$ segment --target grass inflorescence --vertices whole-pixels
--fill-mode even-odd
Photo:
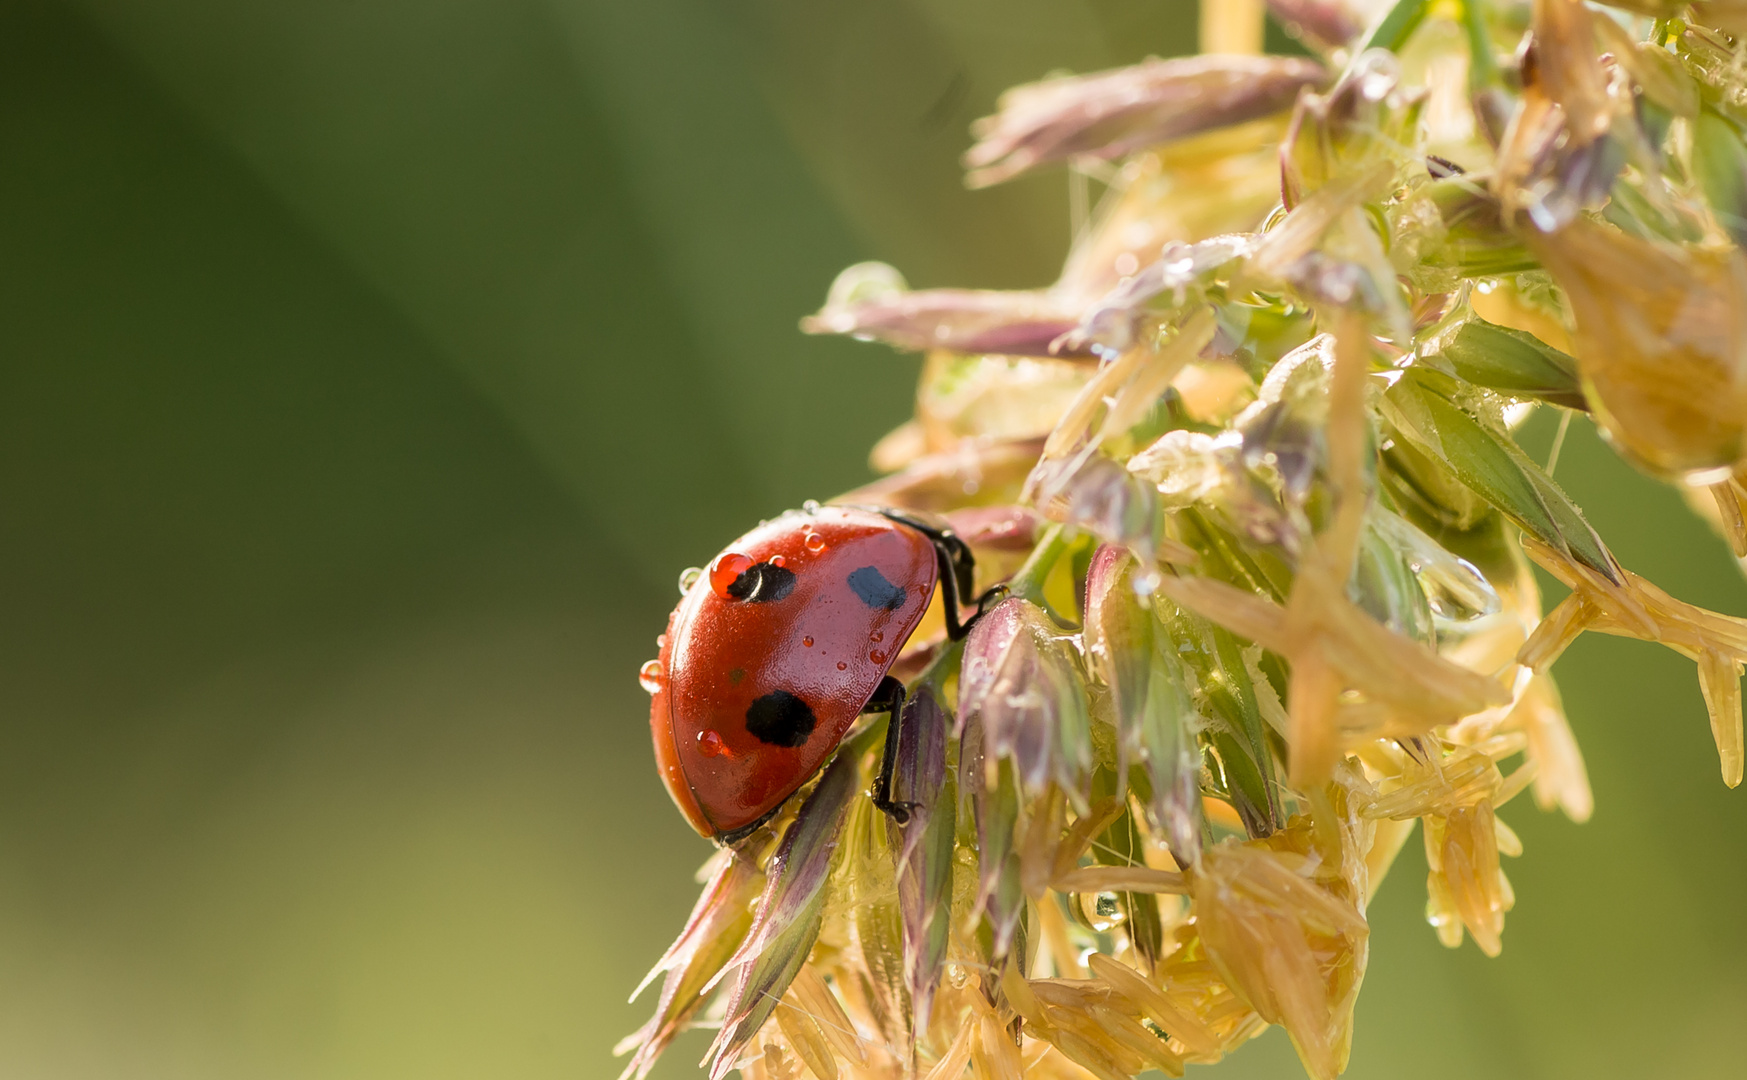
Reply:
[[[1061,165],[1107,188],[1055,285],[1029,292],[910,290],[890,266],[850,267],[805,327],[927,352],[914,417],[873,450],[884,478],[841,499],[936,516],[976,551],[979,589],[1005,587],[962,644],[945,640],[938,614],[910,639],[894,670],[910,690],[898,729],[893,797],[913,806],[900,823],[865,799],[889,725],[871,716],[773,820],[707,864],[696,912],[651,976],[662,985],[655,1017],[625,1043],[634,1078],[687,1026],[715,1026],[708,1069],[754,1079],[1117,1077],[1214,1061],[1271,1025],[1282,1025],[1316,1080],[1344,1071],[1369,947],[1366,906],[1417,827],[1427,855],[1427,919],[1443,943],[1499,954],[1514,893],[1500,862],[1523,848],[1498,811],[1519,794],[1583,822],[1594,800],[1551,668],[1584,630],[1655,641],[1695,661],[1725,784],[1743,779],[1741,675],[1747,623],[1677,600],[1629,570],[1513,433],[1537,409],[1587,415],[1627,463],[1682,489],[1739,556],[1747,556],[1747,131],[1747,2],[1517,0],[1271,0],[1266,6],[1316,57],[1259,57],[1260,3],[1207,4],[1202,41],[1224,51],[1015,88],[965,157],[973,187]],[[1535,564],[1570,591],[1548,611]]]

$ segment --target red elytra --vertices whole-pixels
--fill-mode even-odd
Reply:
[[[744,535],[718,556],[690,588],[670,617],[654,676],[651,727],[659,771],[677,807],[698,832],[707,837],[732,840],[765,819],[823,766],[868,704],[928,606],[939,576],[935,544],[924,532],[866,509],[826,507],[784,515]]]

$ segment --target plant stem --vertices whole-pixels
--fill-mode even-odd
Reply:
[[[1470,55],[1469,66],[1469,90],[1472,94],[1499,85],[1499,72],[1490,37],[1486,28],[1479,0],[1463,0],[1462,6],[1464,27],[1467,35]]]
[[[1398,0],[1360,45],[1355,55],[1375,47],[1397,52],[1425,18],[1430,6],[1430,0]]]
[[[1063,619],[1051,606],[1045,597],[1044,586],[1050,575],[1061,558],[1074,548],[1080,535],[1065,525],[1056,524],[1049,527],[1024,564],[1006,584],[1008,596],[1021,598],[1042,608],[1058,625],[1070,626],[1078,621]]]

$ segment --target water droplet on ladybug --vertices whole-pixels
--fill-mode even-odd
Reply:
[[[703,574],[702,567],[689,567],[682,571],[678,580],[679,591],[683,595],[687,594]]]
[[[650,694],[655,694],[663,688],[665,674],[663,666],[659,659],[652,659],[643,664],[639,671],[639,681],[642,687]]]
[[[802,644],[803,642],[804,647],[812,647],[814,644],[814,639],[810,636],[804,636]]]
[[[870,660],[876,664],[884,664],[887,659],[887,654],[879,650],[872,650],[869,655]]]
[[[804,540],[804,545],[808,551],[816,554],[823,551],[827,545],[826,541],[822,536],[816,533],[807,533]]]
[[[727,748],[721,734],[713,729],[705,729],[698,734],[697,739],[699,752],[708,757],[721,756],[727,752]]]
[[[871,635],[871,641],[875,643],[883,642],[883,632],[875,630]]]
[[[784,556],[780,555],[774,555],[766,560],[771,566],[781,568],[786,567],[786,560]]]
[[[728,552],[719,556],[711,565],[709,572],[710,585],[713,592],[722,599],[731,599],[728,589],[739,577],[743,573],[755,564],[754,560],[748,556],[737,552]]]
[[[803,502],[801,508],[803,511],[809,514],[817,513],[821,506],[818,501],[809,499]]]
[[[840,661],[835,665],[839,671],[845,671],[847,668],[847,662]]]
[[[666,634],[662,633],[657,636],[656,643],[658,649],[667,647],[668,638]]]

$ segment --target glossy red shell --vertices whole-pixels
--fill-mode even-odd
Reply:
[[[670,618],[660,657],[662,676],[652,702],[651,725],[659,771],[677,806],[699,832],[712,838],[751,825],[770,813],[820,769],[847,733],[925,613],[938,578],[935,550],[926,535],[870,511],[826,506],[813,512],[792,512],[743,536],[724,550],[762,564],[776,559],[794,576],[792,590],[779,601],[752,602],[725,597],[712,588],[708,569],[691,587]],[[805,741],[793,747],[764,742],[748,728],[748,711],[756,700],[779,690],[803,700],[816,721]],[[871,603],[849,580],[874,581],[868,567],[893,588],[882,605]]]

